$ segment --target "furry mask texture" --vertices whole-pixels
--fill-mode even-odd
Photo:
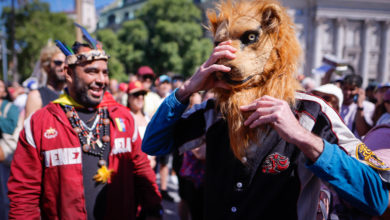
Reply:
[[[251,113],[242,113],[238,107],[249,104],[262,96],[267,95],[284,100],[293,106],[295,91],[301,87],[296,79],[296,73],[301,57],[301,49],[294,29],[294,25],[286,11],[278,2],[271,0],[248,0],[228,1],[221,0],[216,11],[209,11],[207,15],[210,23],[209,30],[213,33],[215,46],[222,41],[231,40],[231,45],[237,49],[235,60],[222,59],[218,62],[232,68],[228,73],[215,72],[217,78],[224,81],[232,86],[232,90],[215,89],[216,97],[220,109],[228,123],[231,148],[237,158],[242,158],[245,154],[245,150],[251,142],[261,146],[258,142],[258,135],[268,129],[266,126],[255,129],[251,129],[244,126],[244,121]]]

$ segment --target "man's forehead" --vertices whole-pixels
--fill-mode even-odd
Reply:
[[[85,62],[84,63],[77,65],[80,66],[85,69],[88,68],[92,68],[107,69],[107,65],[108,65],[106,60],[95,60],[91,61]]]

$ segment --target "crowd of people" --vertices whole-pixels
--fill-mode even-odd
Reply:
[[[362,88],[362,78],[356,74],[349,74],[336,81],[315,87],[315,81],[306,76],[301,79],[302,88],[307,92],[322,98],[337,112],[357,138],[361,139],[385,161],[390,164],[389,144],[386,138],[390,133],[390,83],[380,83],[371,82],[366,89]],[[54,44],[43,48],[41,56],[42,69],[47,75],[47,84],[39,88],[29,85],[24,88],[16,83],[7,87],[4,82],[0,80],[1,104],[1,120],[0,126],[3,137],[0,141],[1,179],[1,207],[2,219],[7,219],[9,204],[6,185],[10,172],[9,168],[15,148],[18,135],[17,134],[10,143],[6,135],[11,135],[21,130],[20,122],[27,118],[37,111],[60,97],[60,95],[72,88],[70,83],[66,88],[65,70],[65,56]],[[170,177],[178,179],[180,200],[178,204],[178,213],[181,219],[202,219],[203,207],[205,160],[205,142],[195,143],[199,146],[182,154],[175,152],[157,157],[148,155],[150,167],[160,176],[160,192],[163,199],[174,203],[173,197],[167,192],[167,183]],[[162,102],[173,90],[180,87],[186,79],[179,75],[161,75],[157,77],[153,70],[148,66],[141,66],[135,76],[129,77],[129,82],[119,82],[115,79],[110,79],[108,90],[117,103],[127,107],[134,121],[134,127],[143,140],[147,125]],[[193,93],[190,98],[188,110],[196,104],[206,101],[214,96],[211,90],[203,93]],[[335,192],[323,186],[321,204],[327,203],[331,207],[330,201],[339,201],[332,198],[338,196]],[[90,118],[94,113],[82,110],[78,112],[82,121]],[[98,195],[95,192],[95,197],[89,198],[95,201]],[[92,125],[90,120],[86,120],[87,125]],[[324,211],[319,205],[319,214]],[[336,210],[325,211],[331,214]]]
[[[40,87],[33,79],[22,86],[16,83],[9,85],[0,80],[0,219],[161,219],[163,214],[162,200],[177,202],[179,219],[225,219],[226,215],[233,218],[256,219],[260,217],[290,217],[301,218],[316,209],[316,219],[370,218],[380,215],[389,215],[387,182],[390,158],[390,83],[372,83],[362,89],[363,81],[359,74],[346,74],[341,78],[316,86],[315,81],[308,77],[299,77],[303,92],[297,95],[294,109],[282,100],[270,96],[259,97],[251,103],[239,107],[240,111],[248,114],[242,124],[252,129],[264,125],[258,138],[265,144],[260,148],[249,146],[244,156],[229,147],[230,124],[228,108],[235,106],[220,101],[228,87],[214,78],[213,73],[231,71],[217,60],[235,60],[237,49],[228,41],[219,41],[210,57],[191,78],[185,79],[182,75],[170,73],[156,74],[150,66],[141,66],[125,83],[109,78],[108,67],[109,57],[98,43],[86,35],[87,43],[75,42],[71,49],[60,42],[43,48],[40,56],[41,70],[48,80]],[[168,191],[169,179],[178,180],[180,201],[176,201]],[[344,152],[363,156],[362,161],[371,159],[375,171]],[[269,212],[279,205],[289,207],[279,213]],[[358,184],[368,184],[363,190]],[[312,178],[313,173],[322,180]],[[158,186],[156,176],[161,180]]]

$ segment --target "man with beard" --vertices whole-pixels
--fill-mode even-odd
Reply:
[[[25,116],[26,118],[34,112],[50,103],[52,101],[58,98],[60,93],[65,85],[65,74],[64,70],[65,62],[65,55],[55,45],[51,45],[42,49],[40,61],[42,66],[43,71],[47,74],[47,84],[37,90],[33,90],[29,93],[27,98],[25,110],[26,110]]]
[[[134,120],[127,108],[115,102],[112,96],[107,91],[109,81],[107,64],[108,56],[95,41],[88,40],[89,44],[83,44],[76,42],[71,49],[57,40],[57,44],[66,55],[65,69],[67,88],[61,96],[33,114],[25,122],[25,128],[21,133],[18,145],[11,168],[11,176],[9,180],[10,219],[136,219],[137,215],[152,219],[160,219],[162,214],[161,199],[155,179],[154,173],[150,166],[146,155],[141,150],[141,140],[135,127]]]

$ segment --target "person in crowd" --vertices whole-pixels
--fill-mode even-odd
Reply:
[[[152,119],[153,115],[158,108],[162,101],[159,95],[152,91],[152,88],[155,77],[155,74],[152,69],[148,66],[142,66],[138,69],[137,74],[138,79],[143,85],[143,87],[149,91],[145,97],[145,103],[144,110],[145,114],[149,116]]]
[[[131,112],[135,121],[135,126],[137,127],[139,135],[140,135],[141,139],[143,139],[146,128],[147,125],[150,120],[150,118],[143,112],[144,102],[144,98],[148,91],[148,90],[145,89],[140,81],[137,80],[130,83],[129,82],[128,89],[128,101],[127,105]],[[156,164],[155,157],[153,156],[148,156],[152,168],[154,168]]]
[[[58,41],[58,45],[67,56],[65,69],[67,89],[60,97],[35,113],[25,121],[25,126],[21,133],[11,168],[11,175],[8,183],[10,203],[10,211],[9,218],[14,219],[136,219],[136,215],[160,219],[162,214],[161,198],[155,179],[155,175],[149,164],[146,154],[141,151],[141,141],[134,125],[134,120],[127,108],[117,103],[107,91],[109,85],[108,66],[108,56],[94,39],[88,38],[88,44],[75,42],[70,52],[65,45]]]
[[[374,125],[376,124],[379,119],[386,111],[386,109],[383,100],[384,94],[390,87],[390,83],[382,83],[380,84],[379,84],[374,94],[376,102],[375,104],[375,108],[373,116],[373,121]]]
[[[309,92],[313,90],[317,86],[315,80],[309,77],[305,77],[302,81],[301,83],[303,88],[304,88],[305,91]]]
[[[162,76],[158,77],[157,84],[156,92],[160,97],[162,99],[166,98],[172,91],[172,82],[171,77],[170,77],[167,75],[160,75]]]
[[[386,124],[390,124],[390,88],[384,93],[383,98],[383,104],[386,111],[386,112],[382,114],[382,115],[378,120],[376,124],[377,125]]]
[[[185,78],[181,75],[177,74],[173,76],[172,79],[172,90],[173,90],[180,87],[184,82]]]
[[[362,84],[362,80],[361,76],[355,74],[351,74],[346,76],[343,80],[341,88],[344,96],[344,100],[341,108],[340,115],[350,130],[354,133],[356,137],[360,138],[360,137],[365,135],[369,128],[373,126],[373,122],[372,118],[374,113],[375,107],[373,103],[366,101],[365,91],[361,88]]]
[[[258,1],[219,2],[218,12],[209,13],[210,27],[214,35],[214,48],[208,60],[201,65],[191,78],[164,100],[147,127],[142,146],[143,151],[152,155],[164,155],[176,149],[183,152],[191,149],[183,147],[188,143],[199,141],[206,137],[206,161],[204,218],[209,219],[315,219],[321,181],[326,182],[335,189],[339,196],[362,211],[372,215],[381,215],[387,207],[389,202],[388,184],[390,180],[390,168],[374,155],[369,150],[362,142],[353,135],[335,111],[321,99],[305,93],[297,92],[299,85],[294,79],[299,57],[292,54],[299,45],[292,23],[285,9],[276,1]],[[183,114],[188,105],[190,94],[208,89],[214,89],[217,98],[206,101],[192,114]],[[287,98],[279,93],[288,89],[294,90],[290,94],[294,100],[292,105]],[[280,66],[292,68],[289,72],[275,72]],[[245,140],[245,135],[254,135]],[[280,97],[272,97],[275,93]]]
[[[365,90],[366,98],[368,99],[366,100],[375,104],[377,103],[377,97],[376,99],[375,94],[378,88],[378,83],[376,82],[370,82],[366,88]]]
[[[161,155],[156,157],[156,161],[158,166],[158,170],[160,175],[160,191],[163,199],[172,202],[174,201],[174,198],[167,192],[169,177],[170,177],[169,172],[170,174],[170,166],[172,161],[172,157],[171,153],[166,155]],[[156,91],[159,96],[160,96],[161,100],[165,99],[170,93],[172,88],[171,82],[171,78],[169,76],[165,75],[161,75],[157,80],[156,85],[157,83]]]
[[[41,87],[37,90],[33,90],[29,92],[26,103],[25,112],[25,117],[28,117],[34,112],[50,103],[52,101],[58,98],[65,85],[65,74],[64,70],[65,62],[65,56],[55,45],[51,45],[42,49],[40,57],[40,61],[43,69],[47,75],[47,81],[46,86]]]
[[[114,98],[118,103],[122,103],[120,102],[119,93],[119,84],[117,80],[113,78],[111,80],[110,78],[109,85],[109,91]]]
[[[333,84],[327,84],[314,88],[311,92],[311,93],[322,98],[323,99],[331,105],[336,112],[339,113],[340,110],[343,102],[343,94],[341,89],[335,85]]]
[[[15,137],[13,134],[17,128],[18,121],[19,117],[19,111],[18,107],[12,104],[9,97],[5,83],[0,79],[0,219],[8,219],[9,204],[9,200],[7,194],[8,190],[7,187],[7,183],[10,173],[10,165],[12,160],[13,154],[16,148],[17,136]]]

